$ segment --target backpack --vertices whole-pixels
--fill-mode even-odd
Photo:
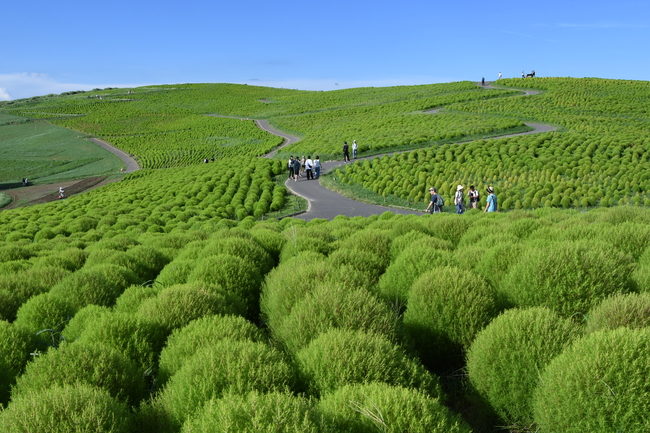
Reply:
[[[438,193],[438,197],[436,201],[436,205],[440,208],[442,208],[444,205],[444,201],[443,197],[439,194]]]

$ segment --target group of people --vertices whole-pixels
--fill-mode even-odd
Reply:
[[[313,161],[310,156],[305,157],[304,155],[300,158],[291,156],[287,164],[287,167],[289,171],[289,179],[293,179],[297,182],[299,177],[306,176],[307,180],[317,179],[320,177],[321,163],[318,155]]]
[[[431,213],[437,213],[441,212],[444,205],[444,200],[441,195],[438,194],[436,188],[432,187],[429,190],[431,196],[430,203],[424,212]],[[462,185],[458,185],[454,198],[454,206],[455,204],[457,214],[463,214],[465,210],[465,199],[464,188]],[[498,212],[497,197],[494,193],[494,188],[488,185],[487,190],[488,194],[486,206],[483,212]],[[468,200],[471,208],[477,209],[480,198],[479,191],[472,185],[467,193]]]
[[[347,141],[344,141],[343,150],[343,158],[345,162],[349,162],[350,161],[349,148]],[[358,149],[358,145],[356,140],[353,140],[352,148],[353,158],[356,159],[357,157]]]

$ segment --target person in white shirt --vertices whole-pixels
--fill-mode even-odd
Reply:
[[[353,152],[353,158],[356,159],[357,157],[358,145],[356,141],[357,140],[353,140],[352,148]]]
[[[313,162],[311,159],[311,155],[310,157],[309,155],[305,161],[305,168],[307,180],[313,179]]]

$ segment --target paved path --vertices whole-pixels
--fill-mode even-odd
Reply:
[[[89,140],[112,153],[122,160],[127,166],[125,172],[128,173],[138,170],[140,168],[137,162],[129,155],[123,151],[113,146],[107,142],[96,138],[90,138]]]
[[[331,219],[338,215],[355,216],[369,216],[389,211],[398,214],[422,214],[422,211],[380,206],[352,200],[336,192],[326,188],[317,180],[307,180],[302,177],[297,181],[287,180],[284,185],[293,193],[308,200],[309,204],[307,211],[294,217],[309,220],[317,218]],[[272,158],[279,149],[299,140],[299,138],[276,130],[265,120],[255,120],[257,126],[269,133],[286,138],[283,144],[263,157]],[[533,129],[531,131],[488,138],[493,139],[548,132],[555,130],[554,126],[532,123],[524,123]],[[344,161],[329,161],[322,163],[321,175],[326,173],[344,164]],[[384,156],[388,154],[382,154],[356,159],[351,162]],[[536,90],[525,90],[523,96],[539,94]],[[435,109],[424,111],[429,114],[435,114],[445,107],[440,107]],[[486,82],[485,88],[497,89]],[[468,142],[460,142],[454,144],[462,144]],[[394,152],[389,155],[402,152]],[[423,203],[422,209],[426,208]]]

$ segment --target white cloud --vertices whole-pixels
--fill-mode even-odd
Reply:
[[[69,83],[62,83],[57,81],[46,74],[38,73],[14,73],[10,74],[0,74],[0,100],[5,100],[26,98],[34,96],[40,96],[50,94],[57,94],[69,91],[82,90],[91,90],[95,88],[118,87],[138,87],[148,84],[91,84]]]

